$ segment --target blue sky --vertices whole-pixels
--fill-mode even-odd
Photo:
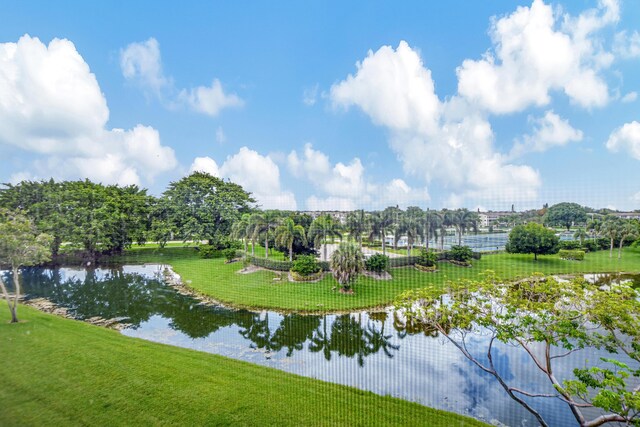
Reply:
[[[138,184],[159,195],[169,182],[200,169],[242,184],[267,208],[296,209],[378,209],[389,205],[486,209],[526,209],[568,200],[595,207],[640,209],[640,4],[634,1],[596,0],[552,2],[538,0],[531,2],[179,2],[55,2],[8,1],[0,10],[0,182],[18,182],[23,179],[90,179],[105,183]]]

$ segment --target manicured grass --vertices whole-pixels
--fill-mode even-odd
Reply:
[[[526,276],[536,272],[548,274],[570,274],[604,272],[640,272],[640,250],[625,247],[622,259],[610,259],[608,251],[588,253],[582,262],[560,260],[557,255],[542,256],[535,262],[532,255],[509,254],[503,253],[485,255],[470,268],[459,267],[446,262],[439,262],[437,273],[424,273],[410,267],[390,270],[394,280],[382,281],[361,276],[354,287],[355,295],[344,295],[339,292],[337,283],[329,273],[318,283],[291,283],[286,280],[286,274],[282,275],[282,280],[275,280],[280,274],[269,271],[261,271],[250,274],[237,274],[238,270],[242,269],[242,263],[225,264],[222,259],[199,259],[192,248],[168,248],[164,250],[135,250],[118,259],[123,262],[160,262],[171,264],[175,270],[190,287],[225,303],[244,307],[315,312],[326,311],[342,311],[390,305],[398,294],[405,290],[430,286],[441,287],[449,281],[478,278],[485,270],[494,270],[500,277],[507,278]]]
[[[0,314],[0,426],[56,425],[279,425],[386,425],[475,426],[485,425],[478,421],[394,398],[386,397],[344,386],[332,384],[218,356],[126,337],[114,331],[42,313],[28,307],[19,306],[22,323],[8,324],[8,309],[2,304]]]

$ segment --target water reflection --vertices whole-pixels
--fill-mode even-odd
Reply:
[[[120,318],[131,327],[122,331],[126,335],[218,354],[268,366],[303,375],[419,402],[429,406],[470,415],[490,422],[495,420],[508,425],[535,425],[530,415],[508,398],[495,380],[475,367],[434,330],[416,322],[408,321],[396,312],[388,311],[315,316],[234,310],[219,306],[204,305],[191,297],[179,294],[161,280],[162,265],[128,266],[112,269],[48,269],[30,268],[23,271],[24,289],[30,298],[44,297],[71,310],[74,315],[82,319],[98,316],[105,318]],[[517,386],[549,392],[550,385],[542,382],[535,369],[529,369],[528,355],[516,348],[498,344],[494,358],[499,370]],[[553,425],[575,425],[573,417],[564,404],[556,400],[537,404]],[[570,376],[573,368],[581,363],[578,355],[559,366],[556,373],[560,378]],[[468,350],[480,354],[485,350],[486,338],[479,334],[468,339]],[[597,360],[599,353],[586,354],[590,360]],[[623,280],[639,280],[638,275]],[[606,280],[595,276],[592,280]]]

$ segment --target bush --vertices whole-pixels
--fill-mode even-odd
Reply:
[[[288,261],[278,261],[267,258],[250,256],[248,258],[250,263],[253,265],[265,268],[271,270],[288,272],[293,267],[293,263]]]
[[[593,240],[585,240],[582,245],[582,249],[587,251],[590,252],[594,252],[600,249],[600,248],[597,242]]]
[[[201,245],[197,248],[200,258],[207,259],[216,258],[221,256],[221,251],[216,248],[216,246],[212,245]]]
[[[237,250],[234,248],[227,248],[229,249],[225,249],[222,251],[225,258],[227,262],[231,262],[232,261],[236,258],[237,254]]]
[[[576,250],[581,249],[582,245],[581,246],[580,241],[575,240],[573,241],[559,241],[558,246],[559,250]]]
[[[291,267],[291,271],[296,273],[301,276],[308,276],[312,275],[321,271],[321,268],[316,259],[313,255],[301,255],[293,262],[293,266]]]
[[[291,271],[291,277],[292,277],[294,281],[301,282],[315,281],[321,278],[324,272],[320,271],[317,272],[309,275],[302,275],[292,270]]]
[[[573,250],[561,249],[559,252],[559,257],[562,259],[567,260],[571,260],[580,261],[584,260],[585,252],[581,250]]]
[[[447,259],[459,262],[460,263],[469,263],[473,257],[473,253],[470,247],[466,246],[462,246],[454,245],[447,253]]]
[[[434,267],[438,259],[438,255],[434,251],[422,249],[417,261],[416,264],[425,267]]]
[[[366,270],[378,273],[380,273],[386,270],[389,263],[389,257],[385,255],[381,254],[374,254],[365,261],[365,266]]]
[[[388,266],[391,267],[399,267],[412,266],[416,264],[419,257],[417,256],[405,256],[403,257],[398,257],[390,258],[388,262]]]

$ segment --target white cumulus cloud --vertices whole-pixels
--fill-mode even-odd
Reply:
[[[613,152],[620,152],[618,151],[626,152],[634,158],[640,160],[640,122],[636,121],[634,121],[625,124],[611,133],[606,143],[606,147]]]
[[[638,96],[637,92],[633,91],[624,95],[621,99],[622,102],[625,103],[630,103],[636,101],[636,100]]]
[[[332,164],[328,156],[322,152],[313,148],[312,144],[306,143],[300,155],[294,149],[287,157],[288,171],[297,178],[306,179],[319,194],[309,197],[306,202],[308,210],[351,210],[357,208],[376,209],[398,204],[404,206],[428,201],[429,197],[427,190],[420,190],[410,187],[403,179],[394,179],[386,183],[376,183],[367,178],[364,167],[359,158],[354,158],[347,164],[340,162]]]
[[[511,152],[511,157],[516,157],[528,152],[543,152],[555,146],[563,146],[569,143],[582,140],[583,136],[582,131],[576,129],[571,126],[567,120],[562,118],[551,110],[548,110],[542,118],[532,119],[534,126],[534,133],[524,136],[521,141],[516,142]]]
[[[395,51],[391,46],[383,46],[377,52],[370,51],[363,61],[356,64],[357,72],[331,87],[330,97],[334,105],[345,108],[357,106],[370,116],[374,123],[399,131],[409,130],[432,131],[436,126],[439,113],[439,101],[434,92],[434,86],[430,70],[424,67],[420,55],[402,40]]]
[[[219,167],[214,159],[207,157],[199,157],[195,158],[190,168],[190,172],[205,172],[215,176],[225,178],[240,185],[247,191],[251,192],[253,196],[261,207],[267,209],[296,210],[297,206],[294,194],[281,188],[279,166],[268,156],[264,156],[257,152],[246,147],[241,147],[237,153],[228,157]]]
[[[120,51],[120,64],[123,75],[126,79],[135,81],[159,95],[162,90],[169,84],[169,80],[163,74],[159,44],[155,38],[150,38],[146,41],[132,43]]]
[[[512,164],[494,148],[494,135],[490,124],[474,105],[464,98],[457,96],[441,103],[435,93],[430,71],[425,67],[418,53],[402,41],[395,51],[386,45],[374,53],[370,52],[365,60],[357,65],[358,73],[336,84],[331,88],[331,97],[334,104],[346,106],[355,105],[367,114],[374,123],[384,126],[390,130],[390,145],[402,163],[405,173],[422,178],[427,183],[436,180],[450,190],[458,200],[465,198],[500,197],[506,200],[533,200],[541,183],[537,171],[528,166]],[[407,87],[406,79],[412,81],[413,90]]]
[[[194,88],[177,90],[174,86],[173,79],[165,76],[163,71],[159,43],[155,38],[150,38],[146,41],[132,43],[120,51],[120,64],[123,75],[127,80],[134,81],[149,90],[161,99],[166,99],[165,104],[170,107],[183,106],[199,113],[214,117],[218,115],[222,109],[244,106],[244,102],[238,95],[225,93],[221,83],[218,79],[213,79],[211,86],[199,86]]]
[[[174,169],[177,164],[173,150],[161,144],[159,133],[151,127],[139,125],[130,130],[106,128],[109,115],[107,104],[94,75],[71,41],[64,39],[53,39],[47,46],[38,39],[25,35],[15,43],[0,43],[0,115],[0,143],[15,145],[36,155],[29,171],[18,172],[14,177],[27,176],[42,178],[72,179],[87,178],[107,184],[140,184],[152,181],[158,174]]]
[[[206,173],[215,177],[220,177],[220,173],[219,168],[215,160],[207,156],[205,157],[196,157],[193,162],[189,169],[189,173],[200,172]]]
[[[606,105],[610,98],[607,84],[599,72],[610,65],[613,59],[611,54],[602,50],[598,43],[593,40],[593,34],[605,26],[616,22],[620,16],[617,1],[602,1],[599,8],[585,11],[577,17],[554,15],[553,7],[540,0],[534,0],[530,7],[519,7],[510,15],[492,21],[490,32],[494,47],[479,60],[466,59],[457,70],[458,80],[458,92],[472,103],[494,113],[501,114],[521,111],[531,105],[542,106],[550,103],[550,91],[562,91],[575,103],[583,107],[600,107]],[[559,22],[563,22],[562,28],[558,28]]]
[[[241,107],[244,103],[240,97],[234,94],[225,94],[219,80],[215,79],[210,87],[202,86],[188,90],[182,90],[179,95],[179,99],[189,106],[194,111],[211,116],[217,116],[219,112],[223,109],[231,107]]]

